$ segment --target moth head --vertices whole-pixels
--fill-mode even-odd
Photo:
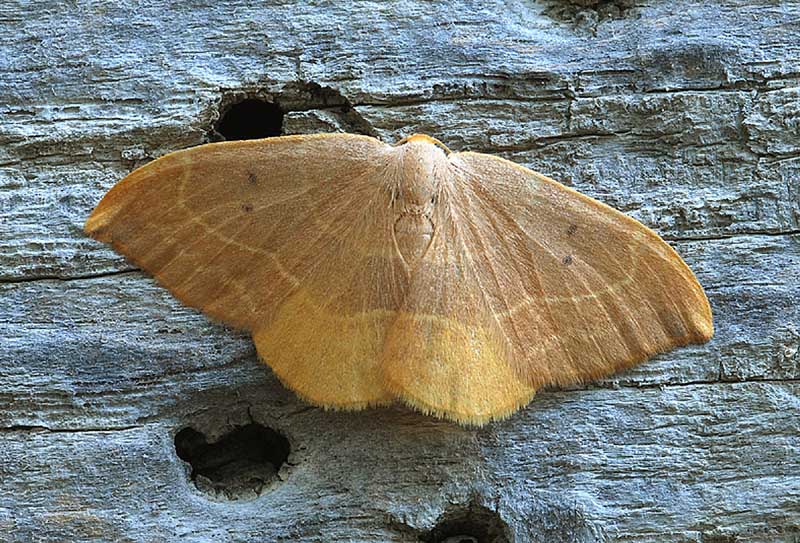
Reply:
[[[426,135],[416,134],[400,141],[396,146],[400,168],[398,172],[399,176],[397,184],[403,205],[409,207],[421,207],[429,205],[435,202],[442,180],[446,177],[449,167],[448,150],[441,142]]]

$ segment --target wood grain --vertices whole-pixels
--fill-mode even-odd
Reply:
[[[640,2],[625,17],[554,19],[540,2],[487,2],[325,6],[309,2],[267,6],[236,2],[227,9],[194,2],[166,12],[161,3],[1,3],[0,92],[0,447],[0,539],[12,541],[328,541],[411,542],[434,526],[442,512],[474,499],[500,514],[518,541],[793,542],[800,532],[799,391],[800,150],[795,110],[800,69],[796,2]],[[415,132],[436,133],[454,149],[495,153],[546,174],[635,217],[673,243],[708,292],[718,332],[707,346],[680,349],[590,387],[539,393],[536,408],[480,430],[466,430],[397,408],[341,414],[306,408],[257,359],[249,338],[212,323],[180,303],[108,248],[81,235],[84,220],[103,193],[136,167],[165,153],[204,143],[223,94],[258,91],[295,107],[283,119],[289,132],[354,131],[354,123],[390,142]],[[171,440],[187,424],[216,436],[251,416],[291,437],[295,465],[276,491],[246,504],[212,502],[193,487]],[[335,90],[353,109],[316,98],[310,82]]]

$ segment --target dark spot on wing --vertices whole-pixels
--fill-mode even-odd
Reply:
[[[567,236],[571,237],[572,236],[576,233],[578,229],[577,225],[573,224],[572,224],[567,228],[566,232]]]
[[[244,204],[242,205],[242,209],[243,211],[248,213],[253,211],[253,207],[252,204],[251,204],[247,203],[249,204]]]
[[[257,185],[258,183],[258,179],[255,173],[251,172],[248,175],[248,182],[253,185]]]
[[[566,255],[562,260],[563,264],[568,265],[570,265],[573,261],[573,259],[571,255]]]

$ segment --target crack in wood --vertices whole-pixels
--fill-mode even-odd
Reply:
[[[101,279],[114,276],[143,273],[141,269],[134,267],[128,267],[119,270],[79,275],[60,275],[54,274],[14,277],[0,277],[0,284],[11,284],[30,283],[40,281],[57,281],[66,282]],[[661,236],[664,240],[677,243],[699,241],[721,241],[744,237],[766,236],[771,237],[791,237],[800,235],[800,229],[790,229],[788,230],[758,230],[744,231],[727,234],[713,234],[701,236],[671,236],[667,235]],[[715,288],[711,286],[707,288]]]

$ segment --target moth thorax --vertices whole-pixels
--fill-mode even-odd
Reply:
[[[448,161],[446,156],[440,148],[426,141],[412,141],[402,146],[401,171],[398,187],[399,204],[402,210],[417,213],[420,207],[428,208],[432,206],[439,189],[442,176],[446,174],[448,167]]]
[[[430,244],[434,228],[432,222],[426,215],[417,213],[402,213],[395,222],[394,229],[394,235],[398,250],[403,259],[407,265],[412,266],[421,259]]]
[[[425,176],[421,176],[408,179],[403,185],[400,190],[400,206],[402,210],[407,212],[416,213],[429,210],[432,206],[438,189],[438,184],[436,179],[433,175]]]

